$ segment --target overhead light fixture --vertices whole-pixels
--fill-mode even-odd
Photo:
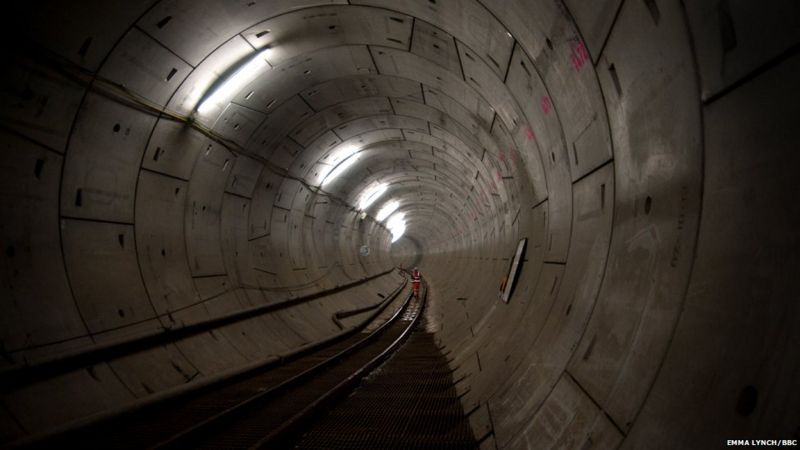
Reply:
[[[355,155],[359,152],[360,148],[353,145],[347,145],[333,151],[324,158],[326,163],[321,163],[325,166],[319,171],[319,177],[322,179],[321,184],[323,186],[337,178],[339,176],[359,158]]]
[[[405,231],[405,224],[402,225],[392,230],[392,238],[391,243],[393,243],[397,241],[400,237],[402,237]]]
[[[359,159],[359,155],[355,154],[344,160],[340,163],[331,169],[329,173],[325,175],[321,183],[322,188],[323,187],[340,176],[343,173]]]
[[[359,209],[363,210],[367,208],[383,194],[387,189],[387,183],[381,183],[369,189],[363,194],[359,203]]]
[[[258,52],[226,79],[209,95],[201,102],[197,109],[200,114],[210,111],[212,107],[220,105],[221,102],[231,97],[240,89],[254,80],[260,70],[269,65],[266,60],[271,52],[270,46]]]
[[[334,165],[341,161],[342,161],[357,153],[361,149],[354,145],[344,145],[329,153],[325,159],[327,163]]]
[[[396,213],[387,221],[386,225],[392,235],[392,243],[396,242],[404,233],[406,228],[405,219],[405,213]]]
[[[397,201],[393,200],[386,203],[378,212],[376,216],[376,221],[380,222],[390,216],[401,204]]]
[[[394,215],[387,221],[386,225],[390,230],[402,224],[404,225],[405,223],[405,214],[403,213],[398,213]]]

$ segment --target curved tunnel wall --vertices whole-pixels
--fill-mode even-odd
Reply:
[[[166,393],[336,334],[331,313],[373,301],[400,285],[391,267],[420,265],[433,290],[428,318],[449,358],[476,437],[487,447],[710,447],[741,435],[797,439],[797,291],[798,243],[793,118],[797,118],[797,6],[776,1],[765,7],[733,2],[616,1],[580,2],[375,1],[346,5],[293,1],[239,4],[169,1],[58,5],[20,13],[30,27],[18,31],[3,109],[3,370],[9,371],[116,342],[126,342],[235,312],[319,293],[322,297],[165,345],[5,390],[1,417],[4,441],[35,435]],[[202,114],[195,108],[217,81],[268,43],[272,48],[257,78]],[[508,304],[497,301],[497,287],[519,239],[529,240],[516,291]],[[407,221],[407,234],[393,245],[386,226],[375,219],[377,208],[387,199],[398,199]],[[350,145],[359,149],[359,160],[336,181],[317,187]],[[357,206],[364,191],[383,182],[388,190],[362,220]]]

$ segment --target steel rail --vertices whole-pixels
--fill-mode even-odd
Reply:
[[[190,447],[190,443],[226,420],[234,420],[237,414],[242,414],[261,405],[265,405],[271,400],[289,390],[299,386],[304,382],[312,379],[326,369],[341,362],[347,357],[376,339],[399,319],[407,310],[414,293],[409,293],[402,306],[385,322],[362,339],[332,356],[295,375],[212,416],[156,444],[153,449],[169,449]],[[406,336],[416,323],[420,312],[403,332],[401,336]],[[347,380],[351,379],[357,374],[363,374],[366,366],[370,366],[374,359],[365,365],[359,368]],[[398,341],[396,340],[380,355],[386,355],[389,348],[395,348]],[[334,389],[340,388],[338,384]]]

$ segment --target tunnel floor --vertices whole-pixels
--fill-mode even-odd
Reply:
[[[431,448],[454,449],[478,448],[468,421],[462,409],[447,358],[436,343],[424,314],[425,294],[419,299],[412,297],[410,291],[402,290],[408,294],[398,297],[361,332],[271,369],[178,399],[168,401],[39,442],[32,448],[288,448],[323,449]],[[330,367],[307,377],[301,375],[323,361],[337,358],[350,348],[361,348]],[[362,348],[364,337],[372,333],[377,337]],[[303,376],[305,381],[287,384],[287,380]],[[266,391],[273,392],[262,400],[254,400]],[[225,412],[239,407],[240,412],[229,414]],[[385,322],[385,330],[372,328]],[[364,367],[365,372],[353,372],[358,367]],[[330,399],[314,405],[330,395]]]
[[[352,395],[335,407],[303,436],[296,448],[303,449],[335,448],[340,449],[401,449],[416,448],[439,449],[470,449],[477,448],[469,423],[462,410],[447,360],[435,343],[433,333],[427,332],[424,318],[406,343],[382,366],[374,371]]]

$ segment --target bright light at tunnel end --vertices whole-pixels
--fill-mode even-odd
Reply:
[[[240,89],[249,83],[254,80],[259,71],[268,65],[266,60],[269,56],[272,48],[268,46],[255,54],[245,63],[224,81],[222,82],[220,86],[203,100],[197,108],[197,111],[202,114],[211,110],[213,106],[218,106],[225,100],[233,96]]]

